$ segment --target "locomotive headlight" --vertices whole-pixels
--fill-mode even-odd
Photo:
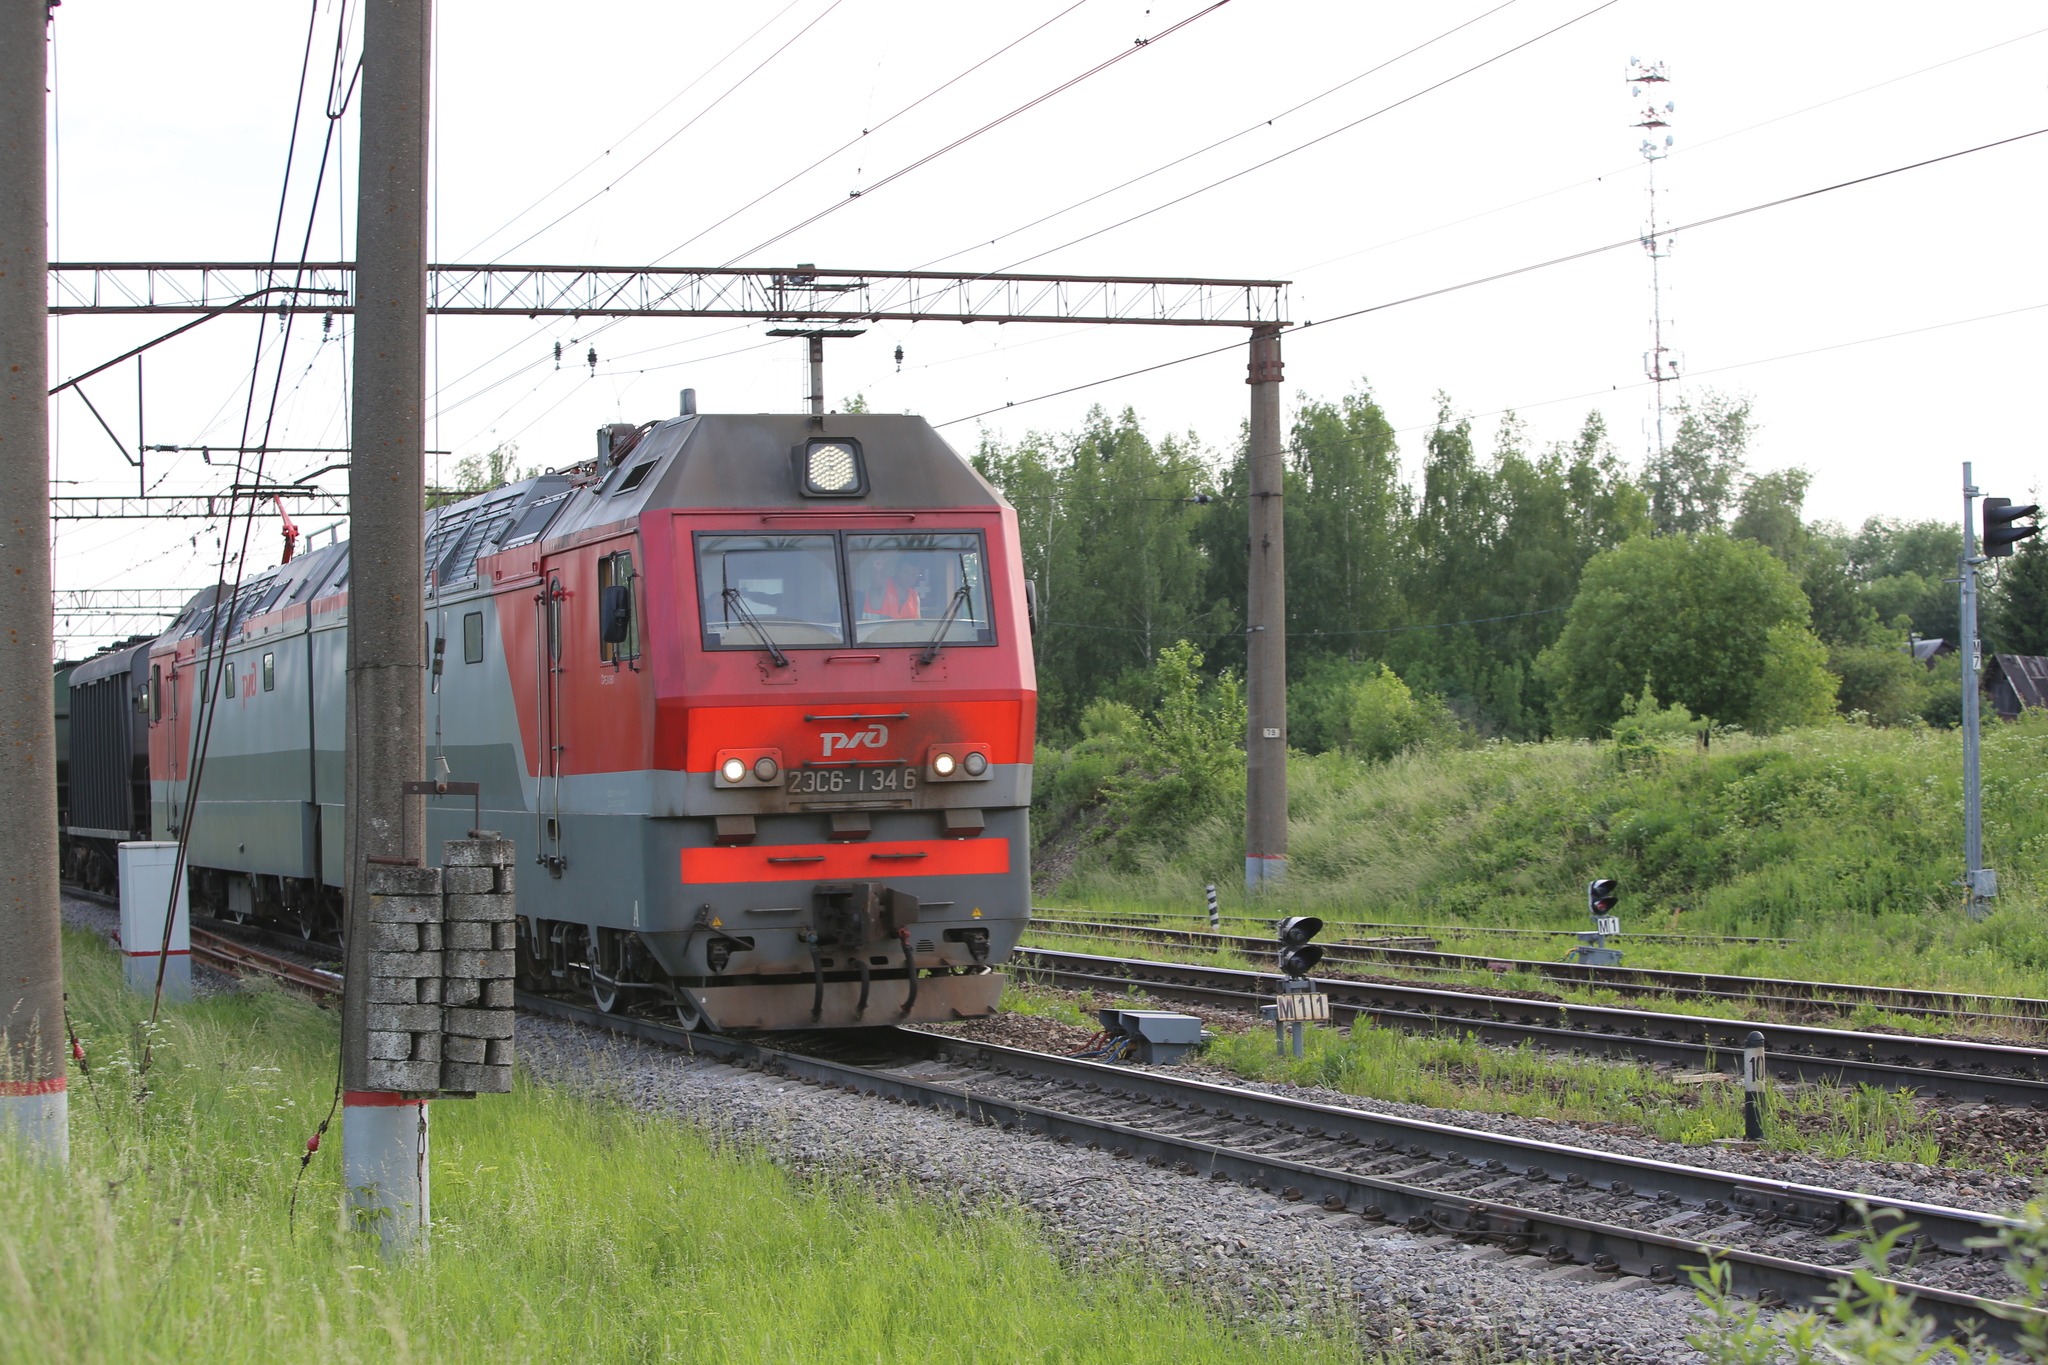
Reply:
[[[975,750],[967,753],[962,761],[962,765],[966,774],[973,777],[979,777],[986,772],[988,765],[988,759],[982,752]]]
[[[957,760],[949,753],[941,752],[934,757],[932,761],[933,770],[940,776],[949,776],[955,771]]]
[[[728,757],[721,766],[721,775],[727,783],[736,784],[744,780],[748,772],[748,765],[740,757]]]
[[[763,783],[773,782],[779,773],[779,766],[774,758],[764,755],[754,762],[752,771],[756,780]]]

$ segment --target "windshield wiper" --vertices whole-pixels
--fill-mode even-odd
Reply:
[[[770,654],[776,667],[788,667],[789,659],[774,642],[762,624],[745,604],[739,589],[728,587],[723,590],[722,596],[730,611],[738,616],[743,623],[750,627]]]
[[[964,582],[952,596],[948,608],[935,633],[919,660],[919,667],[929,666],[937,655],[954,620],[968,600],[969,588]]]

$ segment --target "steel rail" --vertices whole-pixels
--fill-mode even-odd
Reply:
[[[1326,943],[1324,961],[1365,966],[1396,965],[1439,971],[1526,971],[1564,985],[1614,987],[1673,998],[1722,1001],[1846,1013],[1866,1004],[1890,1012],[1934,1019],[1992,1020],[2035,1028],[2048,1021],[2048,1001],[2021,997],[1989,997],[1911,988],[1811,982],[1661,969],[1589,966],[1571,962],[1508,958],[1364,944]],[[1198,930],[1033,917],[1032,928],[1106,937],[1113,936],[1198,947],[1224,948],[1254,956],[1273,956],[1278,948],[1271,938],[1218,934]]]
[[[1455,925],[1390,923],[1338,920],[1325,917],[1326,928],[1344,930],[1366,930],[1401,936],[1575,938],[1580,931],[1567,929],[1538,929]],[[1632,931],[1626,936],[1633,941],[1692,944],[1789,945],[1797,940],[1754,936],[1673,933]],[[1163,919],[1194,920],[1204,919],[1204,912],[1099,912],[1034,906],[1032,916],[1058,919],[1074,914],[1086,914],[1093,921],[1120,924],[1127,921],[1155,922]],[[1220,920],[1273,926],[1276,916],[1220,915]]]
[[[1453,1031],[1487,1042],[1596,1053],[1709,1071],[1737,1069],[1744,1041],[1756,1023],[1451,991],[1423,987],[1318,977],[1314,985],[1329,996],[1334,1022],[1359,1020],[1420,1032]],[[1786,1025],[1764,1025],[1769,1072],[1780,1079],[1933,1092],[1936,1097],[2048,1108],[2048,1053],[2032,1048]],[[1273,974],[1018,947],[1009,964],[1054,986],[1121,993],[1136,984],[1157,998],[1248,1012],[1272,999]]]
[[[257,974],[276,981],[287,988],[317,998],[340,997],[343,981],[338,974],[303,965],[195,927],[189,931],[194,959],[234,975]]]
[[[772,1045],[761,1039],[688,1032],[674,1025],[521,992],[520,1008],[788,1078],[960,1115],[972,1121],[1108,1151],[1194,1177],[1233,1182],[1377,1224],[1393,1223],[1521,1253],[1674,1283],[1711,1255],[1727,1262],[1736,1293],[1807,1304],[1833,1291],[1849,1270],[1726,1243],[1725,1235],[1741,1226],[1792,1227],[1823,1235],[1854,1218],[1857,1204],[1894,1209],[1946,1257],[1977,1255],[1968,1243],[2010,1222],[1995,1215],[1775,1181],[1309,1102],[1208,1082],[907,1030],[889,1030],[888,1042],[913,1058],[971,1059],[989,1072],[988,1082],[924,1077]],[[1212,1118],[1210,1126],[1237,1122],[1269,1145],[1272,1132],[1301,1134],[1301,1145],[1410,1168],[1384,1174],[1364,1173],[1301,1157],[1328,1154],[1255,1152],[1206,1136],[1167,1132],[1115,1116],[1079,1113],[1067,1104],[1003,1093],[1005,1080]],[[1662,1215],[1648,1228],[1432,1187],[1418,1180],[1474,1174],[1496,1177],[1487,1184],[1622,1201],[1624,1209]],[[1971,1324],[1998,1340],[2010,1340],[2015,1327],[1995,1314],[2012,1306],[1977,1295],[1894,1279],[1947,1327]],[[1682,1221],[1735,1219],[1694,1238],[1675,1230]]]

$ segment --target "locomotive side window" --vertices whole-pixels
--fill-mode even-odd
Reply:
[[[463,655],[465,664],[482,663],[484,650],[484,622],[482,612],[466,613],[463,619]]]
[[[224,695],[228,698],[234,698],[236,694],[236,679],[235,668],[232,663],[227,663],[224,667],[223,673],[224,687]]]
[[[152,664],[148,692],[149,715],[152,722],[161,721],[163,713],[162,706],[162,665]]]
[[[846,643],[836,537],[832,535],[738,535],[704,534],[697,537],[698,566],[705,641],[707,648],[759,650],[770,640],[777,647],[832,646]]]
[[[613,663],[638,658],[640,652],[637,620],[633,600],[634,571],[631,553],[624,552],[601,557],[598,563],[598,579],[600,591],[599,630],[599,651],[602,662]]]
[[[261,675],[262,681],[262,691],[275,691],[275,677],[274,654],[267,652],[262,657]]]
[[[981,538],[977,533],[929,533],[849,534],[846,538],[854,612],[856,643],[874,645],[927,645],[937,641],[953,643],[984,643],[993,639]]]

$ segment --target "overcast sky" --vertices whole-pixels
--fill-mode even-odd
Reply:
[[[1004,6],[869,0],[763,0],[747,5],[443,0],[437,22],[433,255],[452,262],[818,265],[1289,279],[1289,318],[1305,323],[1634,237],[1647,217],[1640,110],[1625,80],[1632,57],[1668,64],[1672,154],[1657,166],[1663,219],[1681,224],[2048,127],[2048,16],[2038,4],[1653,4],[1638,0],[1487,0],[1409,5],[1232,0],[1155,42],[1131,48],[1203,9],[1203,0],[1031,0]],[[1668,337],[1687,376],[1672,397],[1714,389],[1754,397],[1757,466],[1811,469],[1810,513],[1853,524],[1869,516],[1955,517],[1964,458],[1989,492],[2019,494],[2045,481],[2040,420],[2028,405],[2048,319],[2048,277],[2039,248],[2048,135],[1679,234],[1665,270]],[[307,5],[71,0],[56,12],[54,257],[69,260],[264,260],[271,248],[309,14]],[[1597,406],[1630,462],[1648,450],[1649,261],[1635,245],[1287,337],[1287,403],[1369,387],[1395,422],[1411,465],[1443,394],[1491,440],[1503,409],[1520,412],[1537,444],[1570,436]],[[763,323],[448,318],[432,339],[430,446],[463,455],[515,440],[524,463],[553,467],[586,457],[599,424],[671,416],[686,385],[707,411],[797,411],[807,388],[797,341],[768,341]],[[958,445],[1076,427],[1095,404],[1223,449],[1246,409],[1243,355],[1233,351],[1039,402],[1039,396],[1225,344],[1207,329],[882,323],[828,351],[827,396],[929,416]],[[150,353],[143,428],[150,444],[239,443],[258,324],[228,318]],[[313,203],[337,33],[355,5],[319,0],[281,257],[352,256],[354,106]],[[188,587],[212,580],[216,533],[202,524],[61,523],[58,586]],[[294,324],[273,444],[345,446],[345,319],[324,342],[317,318]],[[75,397],[59,404],[59,492],[130,493],[138,476]],[[57,374],[75,374],[184,319],[68,318],[58,331]],[[850,196],[1127,49],[1122,61],[855,202]],[[193,456],[154,456],[147,473],[155,492],[208,491],[228,478]],[[93,401],[132,447],[137,401],[133,365],[92,382]],[[276,522],[258,523],[250,567],[276,561]],[[336,457],[295,454],[265,472],[294,478]],[[852,146],[750,207],[741,207],[849,140]],[[766,247],[759,245],[835,204],[838,211]],[[999,51],[959,83],[890,117]],[[263,373],[277,372],[274,319]]]

